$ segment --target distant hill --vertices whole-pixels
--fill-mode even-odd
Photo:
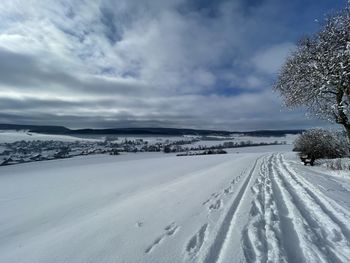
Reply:
[[[217,136],[227,136],[233,134],[240,134],[248,136],[257,136],[255,137],[270,136],[280,137],[288,134],[299,134],[304,130],[263,130],[244,132],[219,131],[213,130],[187,129],[165,128],[121,128],[99,129],[71,129],[61,126],[22,125],[14,124],[0,124],[0,130],[27,130],[31,132],[42,133],[46,134],[85,135],[155,135],[181,136],[182,135]]]
[[[284,136],[287,134],[300,134],[305,130],[258,130],[256,131],[242,132],[244,135],[258,137],[279,137]]]
[[[51,134],[61,134],[70,133],[71,130],[65,127],[61,126],[47,126],[31,125],[27,125],[9,124],[0,124],[0,130],[28,130],[32,132],[42,133]]]

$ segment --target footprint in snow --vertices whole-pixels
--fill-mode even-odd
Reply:
[[[198,232],[194,234],[188,242],[185,249],[186,251],[187,256],[188,256],[191,258],[195,257],[197,255],[201,248],[205,240],[207,233],[207,229],[208,225],[207,223],[203,225],[202,225]]]
[[[147,254],[151,252],[160,244],[167,238],[168,238],[176,234],[179,228],[179,225],[178,227],[174,221],[173,223],[172,223],[168,225],[164,228],[165,232],[154,240],[152,244],[145,249],[145,253]]]

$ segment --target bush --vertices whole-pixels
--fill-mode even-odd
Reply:
[[[327,159],[322,159],[318,161],[317,160],[317,164],[325,167],[329,169],[338,171],[343,170],[347,171],[350,170],[350,158],[338,158],[336,159],[331,159],[333,160]]]
[[[312,129],[305,132],[298,136],[294,143],[294,151],[299,151],[301,156],[306,156],[312,160],[323,158],[340,158],[348,155],[349,151],[349,145],[346,137],[341,133],[335,133],[327,130],[321,129]]]
[[[166,145],[168,146],[164,146],[163,151],[165,153],[171,153],[172,150],[170,146]]]
[[[120,154],[117,149],[112,149],[110,153],[110,155],[119,155]]]

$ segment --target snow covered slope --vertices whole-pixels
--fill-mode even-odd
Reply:
[[[47,141],[51,140],[68,142],[81,141],[97,141],[98,139],[85,138],[81,138],[67,135],[58,135],[46,134],[36,133],[20,130],[21,131],[9,130],[0,130],[0,143],[10,143],[23,140],[26,141],[33,141],[38,140],[43,141]]]
[[[350,180],[336,177],[303,167],[288,153],[264,153],[260,152],[209,156],[176,157],[167,155],[130,155],[118,158],[107,156],[40,162],[4,167],[0,167],[0,262],[211,262],[332,262],[350,262]]]

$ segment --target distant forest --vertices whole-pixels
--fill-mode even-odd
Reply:
[[[233,131],[225,131],[207,130],[193,129],[159,128],[121,128],[99,129],[70,129],[63,126],[49,126],[29,125],[7,124],[0,124],[0,130],[26,130],[30,132],[49,134],[78,135],[104,135],[108,134],[115,135],[162,135],[173,136],[190,135],[209,136],[207,135],[216,136],[228,136],[234,134],[241,134],[246,136],[265,137],[282,137],[288,134],[299,134],[303,132],[303,130],[262,130],[241,132]]]

